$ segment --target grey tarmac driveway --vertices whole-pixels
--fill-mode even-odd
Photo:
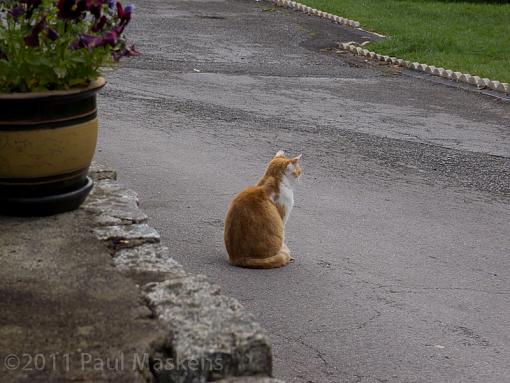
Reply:
[[[510,103],[403,74],[397,70],[334,51],[336,41],[367,40],[367,34],[291,11],[273,8],[269,3],[244,0],[140,1],[129,33],[144,55],[124,63],[122,69],[108,75],[109,82],[99,101],[102,126],[96,159],[118,168],[122,182],[139,192],[143,207],[176,257],[189,271],[206,274],[252,311],[270,334],[274,345],[275,375],[289,382],[505,382],[510,380]],[[296,261],[287,268],[266,271],[232,268],[226,262],[222,228],[225,211],[232,196],[257,180],[271,156],[281,147],[291,153],[303,153],[304,176],[287,229],[288,244]]]

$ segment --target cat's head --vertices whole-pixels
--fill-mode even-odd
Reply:
[[[274,157],[270,162],[266,171],[266,174],[271,175],[278,178],[285,176],[292,182],[298,182],[302,172],[301,166],[300,162],[301,162],[302,155],[301,154],[295,157],[287,158],[283,150],[279,150]]]

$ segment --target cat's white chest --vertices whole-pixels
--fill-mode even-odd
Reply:
[[[283,218],[284,225],[286,223],[294,204],[293,191],[288,182],[284,179],[280,186],[280,194],[277,203],[281,205],[285,208],[285,214]]]

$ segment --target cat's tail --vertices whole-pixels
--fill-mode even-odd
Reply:
[[[266,258],[262,259],[242,259],[235,262],[236,263],[230,262],[235,266],[249,268],[253,268],[264,269],[284,267],[284,266],[288,265],[291,259],[288,248],[284,245],[277,254],[271,257]]]

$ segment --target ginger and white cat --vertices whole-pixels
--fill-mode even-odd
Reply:
[[[289,250],[284,241],[285,237],[285,226],[294,203],[293,190],[301,174],[300,155],[293,158],[286,158],[284,153],[281,149],[270,162],[263,176],[254,187],[248,187],[234,198],[229,207],[226,215],[224,237],[230,263],[235,266],[251,268],[271,268],[287,266],[291,259]]]

